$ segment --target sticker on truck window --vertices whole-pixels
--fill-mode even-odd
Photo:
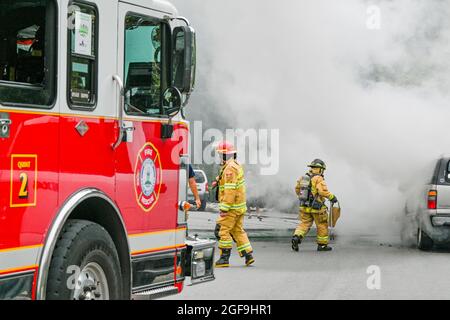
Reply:
[[[38,159],[37,155],[11,155],[11,171],[10,208],[29,207],[34,207],[37,203],[37,187],[38,165]]]
[[[136,199],[140,207],[146,212],[150,212],[156,204],[160,194],[162,182],[162,169],[160,156],[158,150],[151,143],[147,143],[140,151],[136,162],[134,183],[135,185]]]
[[[75,12],[75,45],[74,50],[75,54],[78,54],[88,56],[92,56],[92,24],[93,20],[91,15],[80,12]]]

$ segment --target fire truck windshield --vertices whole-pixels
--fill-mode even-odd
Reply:
[[[56,14],[55,3],[51,0],[37,0],[23,1],[1,0],[0,5],[0,100],[6,103],[40,105],[49,105],[53,102],[54,76],[55,46]]]

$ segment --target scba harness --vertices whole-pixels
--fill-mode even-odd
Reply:
[[[300,207],[310,208],[314,210],[321,210],[325,204],[317,199],[319,195],[317,189],[312,187],[312,181],[315,176],[322,176],[318,174],[312,175],[308,173],[300,179],[300,191],[299,193]]]

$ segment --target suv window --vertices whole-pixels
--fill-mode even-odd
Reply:
[[[201,184],[206,182],[206,178],[204,174],[202,173],[204,172],[195,172],[195,177],[196,183]]]
[[[443,161],[442,159],[437,161],[433,174],[431,182],[431,184],[439,184],[439,176],[441,164]]]
[[[446,169],[444,175],[445,173],[445,181],[448,183],[450,183],[450,161],[447,161],[446,165]]]
[[[448,158],[443,158],[439,160],[432,178],[433,179],[432,184],[449,186],[450,184],[450,159]]]
[[[51,106],[54,100],[55,86],[56,46],[56,20],[57,12],[55,2],[51,0],[33,0],[23,1],[1,0],[0,5],[0,102],[4,104],[11,104],[33,106]]]
[[[162,92],[167,88],[168,78],[167,67],[168,59],[166,54],[168,41],[166,40],[167,28],[166,24],[151,18],[135,14],[128,14],[126,18],[125,29],[125,68],[124,72],[125,78],[125,112],[130,115],[161,116],[165,114],[162,108]]]

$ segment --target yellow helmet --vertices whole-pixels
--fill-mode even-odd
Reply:
[[[319,159],[317,159],[313,161],[308,167],[313,168],[319,168],[325,170],[327,169],[325,162]]]

